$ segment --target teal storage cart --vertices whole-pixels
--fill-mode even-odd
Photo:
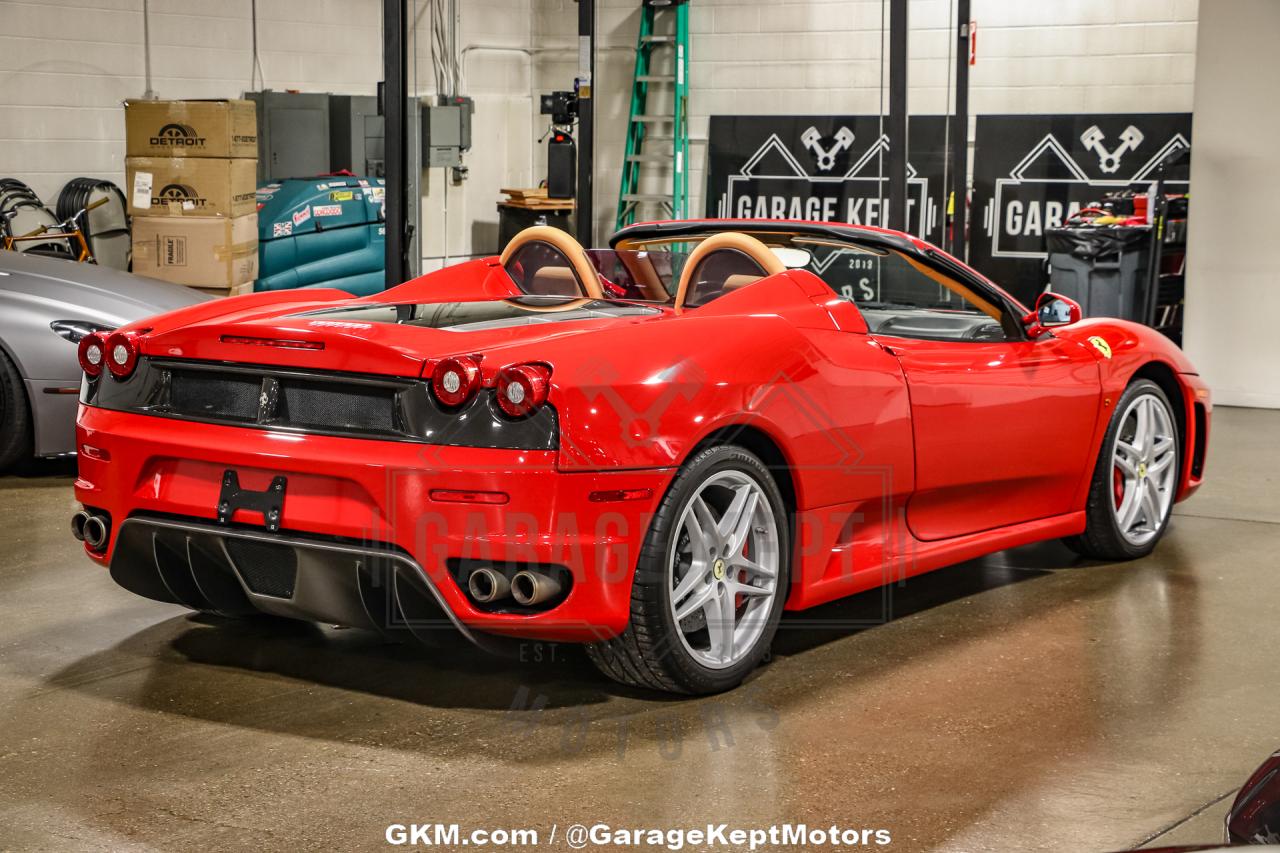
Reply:
[[[383,291],[385,282],[385,179],[354,177],[323,177],[306,179],[290,179],[265,185],[257,190],[259,225],[259,275],[254,291],[269,291],[307,287],[333,287],[361,296]]]

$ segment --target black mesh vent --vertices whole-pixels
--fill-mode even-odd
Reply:
[[[274,421],[294,426],[356,431],[393,433],[397,431],[395,414],[396,404],[394,389],[335,383],[287,379],[281,381],[279,406]]]
[[[261,380],[232,374],[223,374],[201,371],[174,370],[171,376],[169,407],[174,413],[203,417],[240,420],[255,420],[257,416],[259,396],[261,391]]]
[[[287,546],[233,538],[226,540],[227,550],[248,587],[256,594],[289,599],[294,595],[297,572],[297,559],[295,551]]]
[[[167,409],[174,414],[217,420],[256,422],[264,399],[267,407],[264,424],[339,432],[398,434],[397,388],[340,381],[315,381],[278,374],[230,373],[172,369]],[[279,390],[269,382],[264,388],[264,377],[274,380]]]

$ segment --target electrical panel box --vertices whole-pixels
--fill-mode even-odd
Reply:
[[[422,159],[424,167],[457,167],[462,165],[461,154],[471,148],[471,118],[474,104],[470,98],[458,96],[440,96],[438,105],[423,104],[421,114]]]
[[[257,105],[258,136],[258,185],[274,180],[325,174],[330,170],[330,96],[326,93],[296,93],[265,90],[258,92],[248,92],[243,96]]]
[[[385,176],[385,120],[378,112],[378,98],[372,95],[330,95],[330,172],[346,170],[352,173],[380,178]]]

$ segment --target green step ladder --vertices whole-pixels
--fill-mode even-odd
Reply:
[[[687,219],[689,190],[688,179],[689,151],[688,115],[689,11],[688,0],[660,3],[653,0],[643,0],[616,223],[617,229],[645,219],[664,218]],[[670,192],[657,192],[658,181],[642,180],[653,168],[665,166],[670,172]],[[664,31],[657,28],[658,20],[674,16],[674,24]],[[648,112],[651,107],[671,112]],[[641,217],[641,211],[657,214]]]

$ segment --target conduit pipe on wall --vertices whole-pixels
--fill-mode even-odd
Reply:
[[[142,97],[147,100],[157,100],[157,95],[152,86],[151,55],[149,29],[149,0],[143,0],[142,8],[144,43],[144,60],[145,90]]]

